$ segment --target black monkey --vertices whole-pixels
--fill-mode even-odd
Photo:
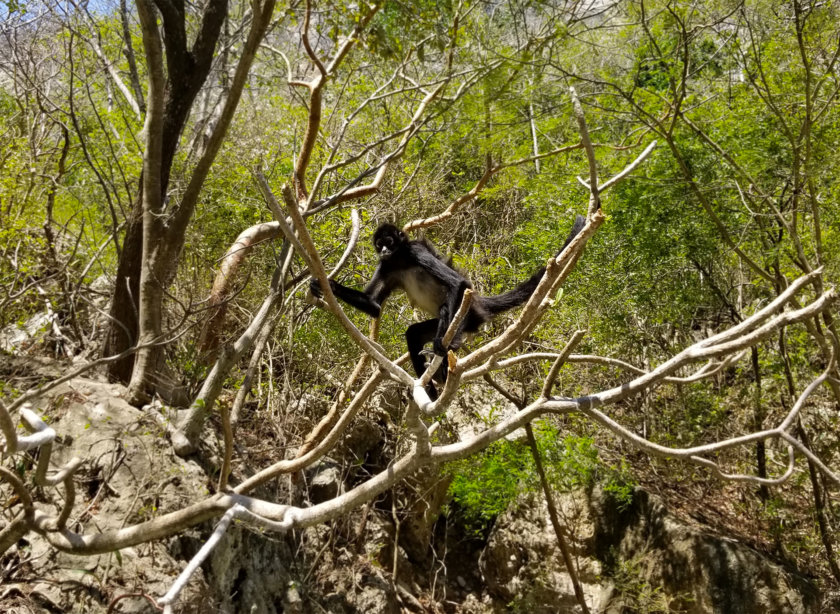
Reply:
[[[470,281],[443,259],[436,249],[425,240],[411,240],[396,226],[387,223],[379,226],[373,237],[373,244],[381,260],[372,278],[363,291],[353,290],[330,279],[331,290],[338,298],[374,318],[379,317],[383,303],[394,290],[404,290],[412,304],[434,317],[407,327],[405,335],[413,367],[419,378],[425,370],[425,361],[421,353],[426,343],[432,340],[434,353],[445,357],[447,349],[458,350],[463,332],[474,332],[496,315],[525,303],[534,292],[545,271],[545,267],[541,268],[528,279],[506,293],[490,297],[474,296],[468,314],[449,347],[443,348],[443,337],[462,300],[464,291],[472,286]],[[578,215],[564,244],[558,252],[558,256],[585,225],[584,217]],[[310,282],[311,292],[318,297],[322,296],[320,284],[314,277]],[[440,381],[445,381],[447,370],[445,361],[437,375]],[[431,383],[427,389],[433,400],[437,395]]]

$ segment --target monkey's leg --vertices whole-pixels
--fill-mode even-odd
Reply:
[[[450,326],[451,322],[462,302],[464,293],[471,286],[466,280],[462,280],[453,293],[451,290],[446,303],[440,307],[437,332],[433,340],[433,349],[435,353],[440,356],[446,357],[448,350],[457,350],[460,346],[462,333],[464,329],[464,322],[459,326],[448,348],[443,346],[443,338]],[[471,307],[470,312],[474,311]]]
[[[438,319],[433,319],[413,324],[406,329],[405,335],[410,356],[413,367],[418,377],[422,376],[426,368],[425,360],[422,354],[423,349],[425,345],[434,339],[438,328]],[[437,393],[431,381],[426,387],[426,390],[432,400],[437,399]],[[442,382],[446,379],[446,364],[444,359],[444,362],[436,375],[440,378],[441,370],[443,370]]]
[[[418,377],[422,376],[425,370],[425,359],[421,353],[425,345],[433,339],[437,330],[438,324],[438,319],[432,319],[410,325],[406,330],[405,335],[408,349],[413,367]]]

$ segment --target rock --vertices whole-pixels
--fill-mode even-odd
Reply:
[[[365,461],[368,455],[373,451],[382,446],[384,439],[382,431],[376,423],[365,416],[360,416],[353,423],[342,441],[342,451],[350,462],[356,463]]]
[[[474,536],[467,537],[451,522],[436,522],[446,499],[448,478],[436,468],[425,468],[365,508],[353,510],[334,522],[286,534],[266,533],[235,522],[189,583],[178,604],[183,611],[214,611],[235,614],[325,611],[336,614],[384,614],[427,611],[478,614],[519,611],[537,614],[580,611],[541,494],[522,495],[497,521],[486,543]],[[745,545],[681,523],[654,498],[638,490],[624,508],[596,488],[556,497],[590,612],[597,614],[674,610],[690,614],[810,614],[817,611],[817,592],[807,581]],[[208,495],[208,473],[195,462],[177,458],[165,436],[168,419],[153,406],[142,412],[123,401],[121,386],[80,378],[62,385],[41,401],[51,425],[59,434],[51,456],[53,470],[77,455],[88,459],[76,475],[77,498],[70,520],[81,533],[113,530],[177,509]],[[30,533],[4,556],[0,612],[25,602],[30,611],[105,612],[113,599],[141,591],[156,597],[164,593],[213,531],[215,519],[166,539],[88,558],[57,552],[38,533]],[[311,502],[331,500],[353,484],[357,476],[381,471],[388,448],[379,441],[387,424],[367,418],[346,438],[344,449],[307,472]],[[133,597],[119,600],[119,611],[143,613],[153,611],[147,600]],[[289,500],[290,494],[279,480],[268,490],[277,501]],[[201,447],[204,462],[216,439]],[[43,500],[37,505],[55,507],[55,501]],[[356,465],[362,455],[370,465]]]
[[[125,402],[122,397],[123,387],[86,378],[76,378],[56,388],[39,401],[36,412],[43,413],[58,435],[51,454],[51,470],[61,467],[74,457],[87,459],[76,473],[76,501],[70,517],[73,530],[90,533],[114,530],[184,507],[186,502],[206,497],[206,476],[197,465],[180,460],[174,455],[161,427],[147,414]],[[18,543],[18,555],[28,552],[34,554],[18,572],[22,583],[28,578],[39,587],[31,599],[45,608],[33,611],[105,612],[112,599],[137,591],[134,586],[151,596],[163,596],[185,564],[167,553],[167,544],[159,541],[96,556],[78,556],[55,551],[40,535],[32,532]],[[208,603],[200,571],[187,588],[183,598],[187,602]],[[146,598],[126,598],[119,601],[118,610],[124,612],[154,612]],[[56,497],[52,489],[44,489],[47,496]],[[8,611],[1,600],[0,611]]]
[[[407,513],[400,526],[400,543],[405,549],[411,559],[419,563],[427,562],[432,553],[431,546],[434,527],[448,498],[448,489],[452,478],[447,475],[442,476],[436,469],[423,469],[407,480],[404,487]]]
[[[290,614],[297,614],[303,611],[303,601],[297,588],[296,583],[290,583],[285,596],[285,606],[284,611]]]
[[[247,530],[236,530],[227,532],[203,569],[208,584],[213,587],[215,606],[203,611],[216,611],[228,614],[249,614],[254,611],[263,614],[277,614],[306,611],[301,604],[302,597],[287,564],[296,559],[288,536],[274,534],[270,536]],[[203,545],[203,537],[193,545],[197,548]]]
[[[24,353],[32,346],[44,341],[49,334],[56,319],[55,313],[50,310],[49,312],[35,314],[23,323],[13,323],[8,325],[0,330],[0,351],[16,354]]]
[[[345,491],[341,470],[336,466],[323,463],[318,468],[316,473],[309,483],[309,498],[312,504],[317,504],[334,498]]]
[[[498,519],[479,562],[487,590],[494,603],[514,603],[520,610],[539,614],[579,611],[571,579],[565,568],[543,500],[533,494],[522,497]],[[601,591],[597,583],[600,567],[596,561],[587,557],[577,557],[581,579],[587,604],[592,612],[598,612],[601,605],[597,597]],[[563,516],[568,519],[574,517],[570,498],[566,503]],[[571,545],[577,555],[581,550],[580,544],[576,542]],[[577,538],[587,532],[576,533]]]
[[[787,570],[744,544],[687,526],[668,513],[657,499],[641,490],[635,491],[632,502],[624,508],[598,488],[589,493],[579,492],[556,497],[571,534],[570,544],[579,569],[579,575],[589,610],[611,614],[640,611],[678,611],[687,614],[808,614],[817,611],[817,590],[797,573]],[[578,612],[577,601],[541,496],[531,494],[522,497],[498,519],[479,562],[488,593],[495,603],[510,603],[526,612]]]
[[[663,599],[674,609],[691,614],[723,613],[730,614],[805,614],[818,611],[818,596],[816,588],[794,571],[784,568],[748,546],[735,540],[715,535],[681,523],[667,511],[658,499],[637,488],[630,505],[622,508],[610,497],[597,489],[589,499],[595,528],[593,547],[595,556],[605,563],[606,574],[623,581],[630,575],[630,584],[643,584],[662,591]],[[626,603],[635,597],[617,581],[616,590],[622,594],[616,601]],[[610,611],[621,612],[620,608],[613,607]]]

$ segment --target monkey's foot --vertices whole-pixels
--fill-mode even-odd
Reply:
[[[436,401],[438,397],[438,393],[433,383],[430,383],[426,385],[425,389],[431,401]]]

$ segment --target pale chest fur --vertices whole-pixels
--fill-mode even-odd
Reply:
[[[445,302],[445,288],[421,268],[417,267],[407,270],[402,279],[402,288],[406,293],[411,303],[416,307],[434,317],[438,317],[440,306]]]

